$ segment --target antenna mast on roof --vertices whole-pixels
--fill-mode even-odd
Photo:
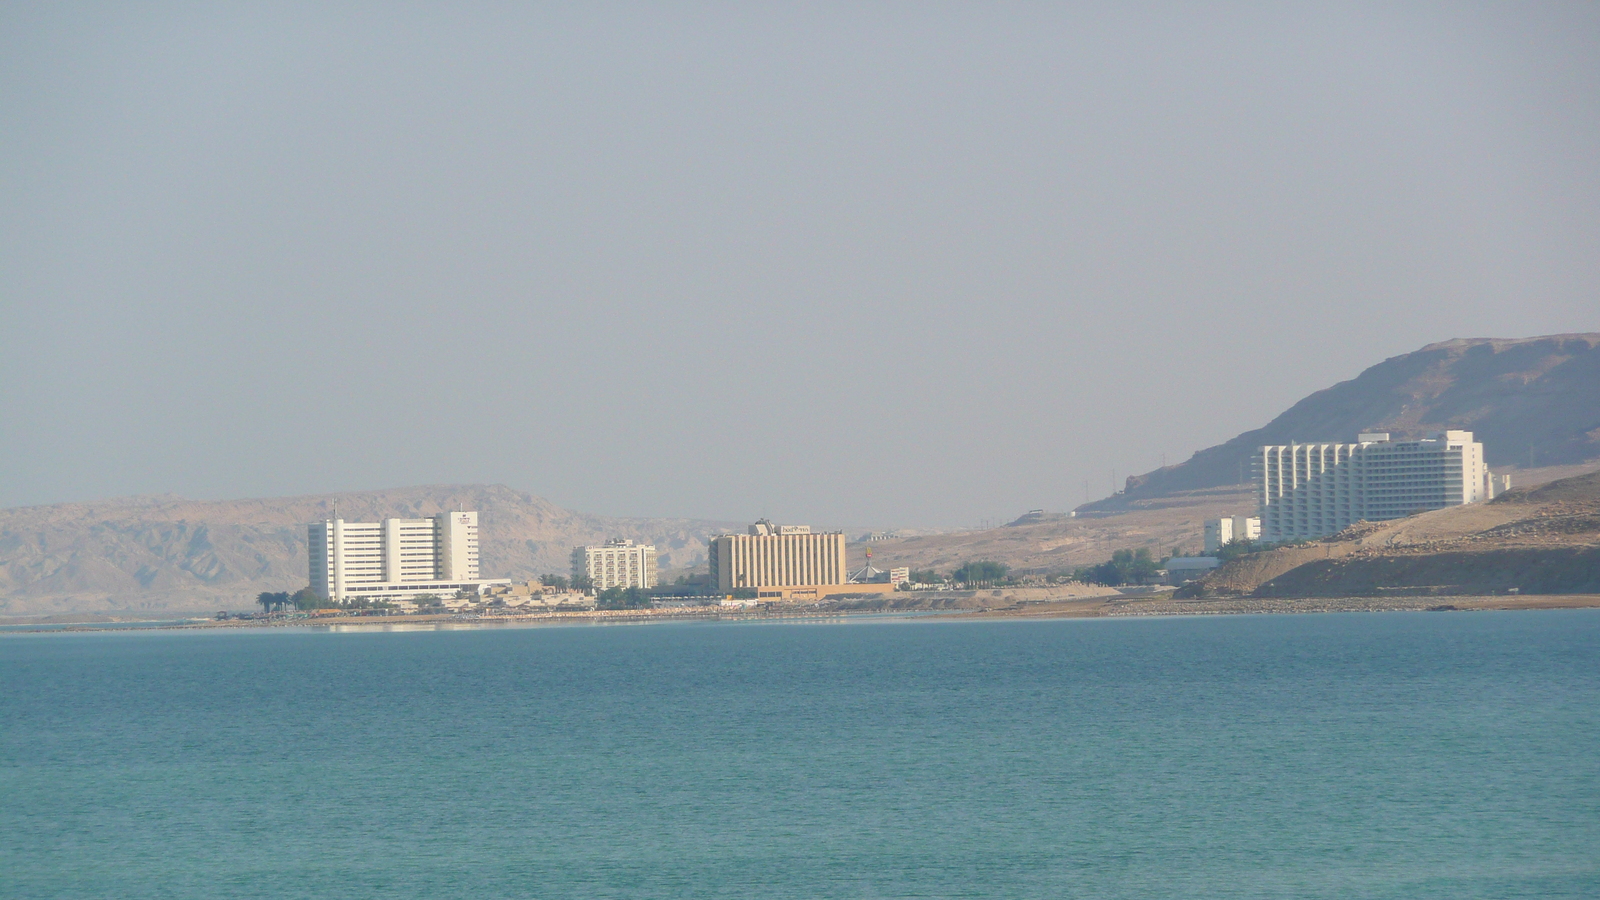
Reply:
[[[871,551],[869,547],[866,551],[866,564],[848,577],[848,583],[871,583],[876,581],[878,575],[886,574],[872,565],[871,560]]]

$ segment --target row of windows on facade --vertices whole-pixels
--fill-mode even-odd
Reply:
[[[410,593],[420,589],[432,589],[443,590],[454,589],[459,590],[474,587],[470,584],[441,584],[420,582],[403,590],[402,593]],[[352,592],[369,592],[390,590],[385,587],[371,587],[358,586],[347,589]]]
[[[1408,447],[1379,453],[1369,449],[1365,452],[1340,452],[1330,450],[1290,453],[1269,453],[1264,457],[1257,455],[1252,458],[1252,465],[1256,467],[1291,464],[1304,464],[1316,461],[1337,461],[1379,466],[1399,462],[1455,460],[1464,458],[1464,452],[1458,448],[1441,451]]]
[[[1437,479],[1461,479],[1459,473],[1437,471],[1438,467],[1428,466],[1415,469],[1404,468],[1388,469],[1381,472],[1365,473],[1354,473],[1338,470],[1329,470],[1317,472],[1287,471],[1276,473],[1268,473],[1268,480],[1274,475],[1280,476],[1276,479],[1280,481],[1292,476],[1308,482],[1319,481],[1323,484],[1341,487],[1350,487],[1360,483],[1367,483],[1426,477]],[[1324,475],[1332,477],[1323,479],[1316,478]]]
[[[1417,498],[1445,499],[1451,492],[1433,490],[1431,491],[1400,491],[1386,492],[1382,496],[1364,498],[1362,504],[1369,506],[1380,504],[1384,502]],[[1333,508],[1354,509],[1354,504],[1347,503],[1320,502],[1314,498],[1294,498],[1284,500],[1272,505],[1292,507]]]
[[[1343,497],[1361,495],[1382,491],[1409,490],[1437,490],[1462,486],[1465,482],[1463,478],[1425,479],[1396,478],[1370,482],[1357,488],[1340,485],[1334,486],[1312,483],[1301,485],[1294,491],[1294,495],[1302,496]]]

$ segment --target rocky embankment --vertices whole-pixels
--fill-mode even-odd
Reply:
[[[1537,594],[1600,593],[1600,547],[1562,547],[1558,548],[1522,548],[1406,554],[1367,554],[1307,562],[1260,585],[1252,594],[1259,597],[1321,597],[1413,594],[1417,595],[1530,593]]]
[[[1596,605],[1596,598],[1590,595],[1567,595],[1552,597],[1505,596],[1490,598],[1456,595],[1440,596],[1265,598],[1256,597],[1198,600],[1169,599],[1108,606],[1100,615],[1108,617],[1165,616],[1178,615],[1224,615],[1336,612],[1445,611],[1552,608],[1586,608]]]

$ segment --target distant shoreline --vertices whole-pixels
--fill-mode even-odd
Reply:
[[[823,610],[803,608],[751,611],[711,608],[689,609],[545,612],[536,614],[469,617],[446,615],[259,620],[163,619],[142,621],[60,623],[19,623],[0,626],[0,635],[16,635],[292,629],[354,632],[471,630],[487,628],[661,623],[690,621],[735,623],[822,620],[855,620],[1010,621],[1073,618],[1124,618],[1225,615],[1302,614],[1339,612],[1472,611],[1600,608],[1600,594],[1564,595],[1430,596],[1316,598],[1241,598],[1181,600],[1164,597],[1087,598],[998,608],[947,610]]]
[[[1386,597],[1224,598],[1180,600],[1166,597],[1117,600],[1098,603],[1071,601],[1012,609],[975,610],[964,618],[983,619],[1105,618],[1213,615],[1290,614],[1337,612],[1433,611],[1473,611],[1600,608],[1600,594],[1568,594],[1564,595],[1417,595]]]

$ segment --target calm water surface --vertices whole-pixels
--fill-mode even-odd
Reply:
[[[1600,898],[1600,610],[1511,613],[1405,613],[1138,620],[761,626],[703,624],[366,634],[298,632],[77,634],[0,636],[0,897],[1076,898]]]

